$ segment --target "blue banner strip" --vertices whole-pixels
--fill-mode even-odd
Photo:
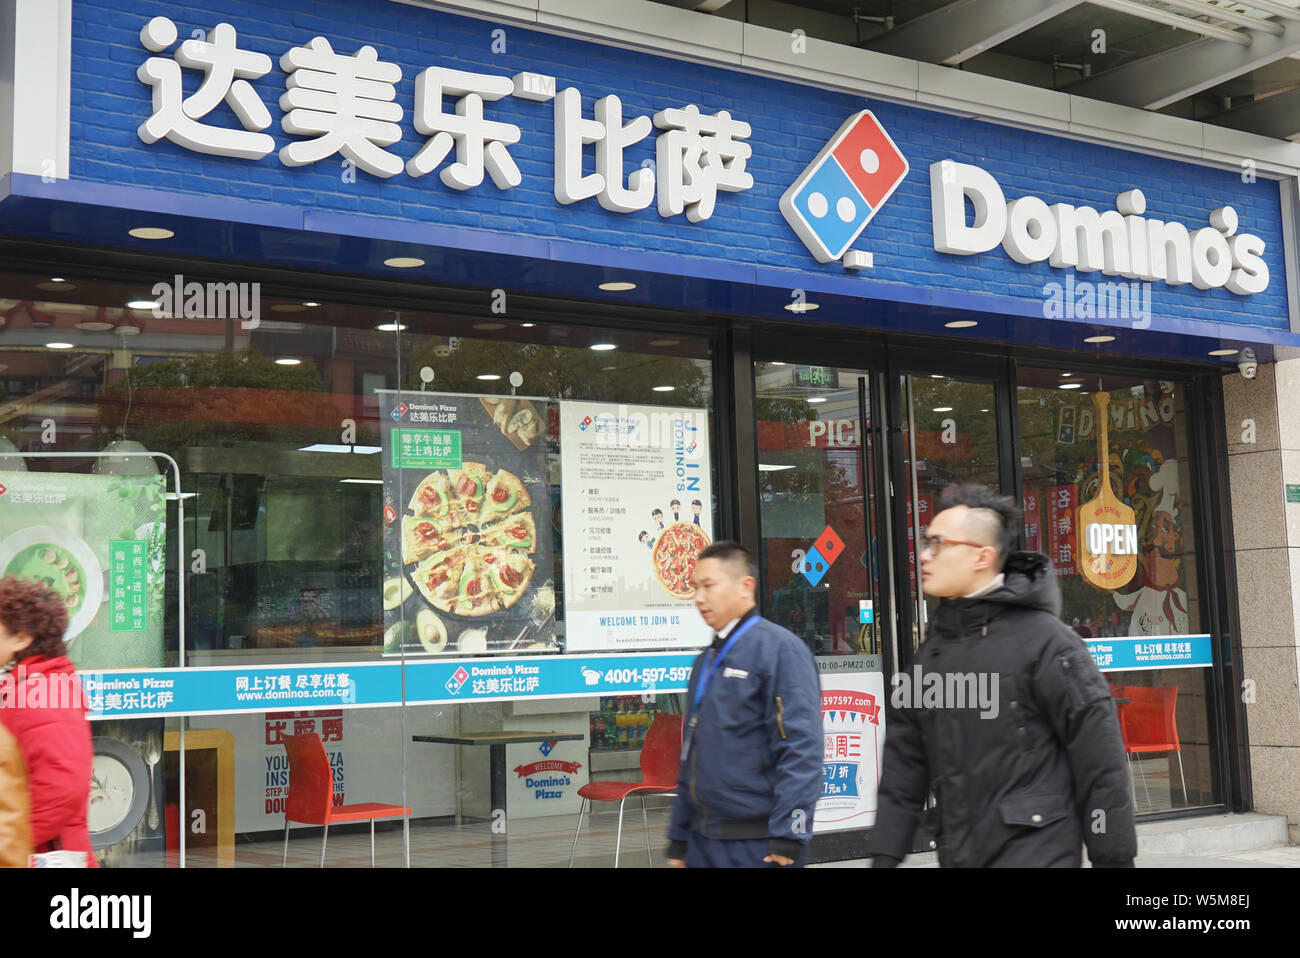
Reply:
[[[337,662],[311,665],[198,667],[180,669],[88,671],[79,672],[93,719],[106,719],[345,708],[382,707],[514,699],[674,693],[686,690],[696,652],[590,655],[364,663]]]
[[[1212,646],[1210,634],[1193,635],[1155,636],[1084,639],[1090,653],[1102,672],[1171,668],[1208,667],[1212,666]]]

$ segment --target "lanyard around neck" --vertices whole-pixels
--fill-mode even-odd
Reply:
[[[697,712],[713,676],[722,661],[740,637],[750,628],[759,621],[760,617],[756,614],[749,619],[735,628],[718,654],[714,656],[705,674],[696,688],[694,699],[694,711]]]

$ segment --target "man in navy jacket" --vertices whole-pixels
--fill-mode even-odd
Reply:
[[[814,658],[807,646],[789,631],[758,616],[755,603],[757,571],[751,555],[737,543],[724,541],[711,545],[700,554],[694,575],[696,608],[715,632],[715,641],[695,662],[687,694],[679,784],[669,829],[669,864],[678,867],[750,867],[803,865],[823,778],[823,740],[820,685]]]

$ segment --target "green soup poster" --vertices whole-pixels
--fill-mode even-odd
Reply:
[[[163,477],[111,476],[53,473],[0,472],[0,574],[46,583],[65,602],[70,620],[65,636],[69,656],[78,669],[99,668],[162,667],[165,540],[165,489]]]

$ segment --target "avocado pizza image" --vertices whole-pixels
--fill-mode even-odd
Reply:
[[[463,462],[460,468],[429,473],[418,485],[408,505],[414,515],[401,517],[401,556],[416,589],[434,609],[457,616],[477,617],[513,607],[527,592],[535,570],[536,526],[531,512],[532,500],[520,477],[503,469],[491,470],[483,463]]]

